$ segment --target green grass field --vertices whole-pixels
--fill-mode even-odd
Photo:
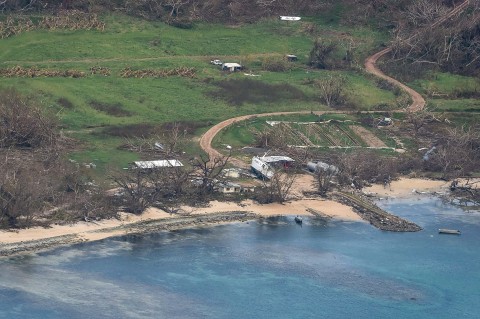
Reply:
[[[428,104],[432,109],[438,111],[461,112],[480,112],[480,103],[478,98],[480,95],[480,79],[472,77],[437,72],[428,74],[425,78],[416,80],[411,86],[423,94],[429,97]]]
[[[304,32],[304,23],[314,23],[317,27],[317,35],[325,39],[355,40],[358,45],[357,59],[360,65],[366,55],[371,52],[387,39],[387,35],[368,28],[349,29],[327,19],[307,19],[300,23],[286,23],[271,18],[252,24],[233,26],[198,23],[191,29],[178,29],[159,22],[151,22],[116,14],[101,17],[106,23],[105,31],[39,30],[0,40],[0,69],[16,66],[62,70],[73,69],[85,72],[87,76],[83,78],[0,78],[0,88],[14,87],[19,91],[36,99],[59,116],[64,132],[79,140],[80,147],[71,155],[76,159],[87,162],[97,162],[100,171],[110,164],[120,167],[135,159],[137,155],[116,149],[122,142],[121,138],[102,133],[103,127],[133,125],[144,123],[156,125],[177,121],[213,123],[238,115],[280,111],[313,110],[324,110],[329,109],[320,103],[311,81],[325,76],[333,71],[314,71],[307,68],[306,62],[314,40],[313,36]],[[228,80],[242,80],[247,78],[268,85],[287,85],[301,93],[293,97],[269,101],[268,89],[244,103],[234,106],[218,95],[219,83]],[[360,109],[369,110],[380,104],[395,107],[396,97],[392,92],[378,88],[371,79],[356,71],[335,71],[348,79],[348,98]],[[157,78],[120,78],[120,71],[127,67],[138,69],[164,69],[180,67],[194,67],[197,75],[193,78],[175,77]],[[300,59],[286,72],[269,72],[261,70],[262,60],[271,57],[282,57],[286,54],[296,54]],[[234,74],[226,74],[208,62],[214,58],[244,64],[249,71],[261,76],[253,78],[247,77],[241,72]],[[95,65],[111,69],[111,76],[92,75],[88,72]],[[246,136],[232,136],[238,139],[240,143],[247,143],[252,137]]]
[[[255,118],[233,124],[220,132],[213,141],[213,145],[220,150],[225,149],[225,145],[231,145],[236,155],[242,147],[251,146],[255,144],[255,134],[272,128],[266,121],[280,121],[287,122],[288,129],[284,131],[286,144],[300,146],[313,146],[328,152],[329,147],[365,147],[370,145],[365,141],[352,130],[351,125],[361,125],[360,121],[362,116],[354,114],[329,114],[315,115],[305,114],[303,115],[290,115],[274,116]],[[381,130],[372,130],[372,128],[363,126],[370,131],[385,143],[387,147],[397,147],[396,142],[384,132]],[[324,122],[329,120],[338,120],[330,123],[316,123],[319,122]],[[304,139],[312,142],[307,144]]]

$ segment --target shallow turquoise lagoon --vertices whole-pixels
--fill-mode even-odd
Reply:
[[[128,236],[68,247],[45,253],[0,260],[0,318],[369,318],[480,318],[480,212],[466,212],[435,199],[417,199],[381,201],[380,205],[390,211],[420,224],[425,229],[417,233],[392,233],[380,231],[365,223],[325,222],[305,218],[302,228],[290,217],[269,219],[264,222],[253,222],[140,236]],[[462,235],[438,235],[437,228],[453,228],[462,230]]]

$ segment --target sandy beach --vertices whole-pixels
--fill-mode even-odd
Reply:
[[[450,182],[417,178],[402,178],[398,180],[392,181],[390,185],[385,186],[379,184],[375,184],[369,187],[364,188],[363,192],[368,195],[372,195],[376,197],[380,197],[401,198],[411,196],[417,194],[446,194],[449,190]]]
[[[283,215],[311,215],[306,209],[313,209],[321,212],[330,217],[342,220],[360,220],[359,216],[348,206],[333,201],[313,199],[301,199],[282,204],[275,204],[261,205],[249,200],[240,203],[212,201],[207,207],[197,208],[182,206],[180,214],[170,214],[155,208],[150,208],[140,215],[135,215],[127,213],[120,213],[120,219],[113,219],[96,222],[80,222],[69,225],[53,225],[49,228],[37,227],[12,231],[0,231],[0,244],[9,244],[43,239],[68,235],[74,235],[84,241],[100,240],[109,237],[125,234],[122,230],[114,229],[118,227],[153,220],[164,220],[184,215],[197,216],[208,214],[235,212],[250,212],[255,214],[259,217],[265,217]],[[106,230],[101,232],[98,230]]]
[[[178,214],[170,214],[157,208],[148,208],[141,216],[122,212],[119,219],[113,219],[94,222],[80,222],[68,225],[53,225],[48,228],[37,227],[12,231],[0,231],[0,246],[13,246],[38,241],[51,240],[54,247],[56,241],[61,244],[100,240],[105,238],[124,235],[133,232],[139,232],[136,225],[152,221],[167,223],[171,220],[188,217],[188,221],[180,224],[188,227],[197,225],[196,220],[202,220],[206,216],[222,214],[230,223],[236,218],[228,219],[229,213],[251,213],[249,219],[283,215],[293,215],[314,216],[309,212],[313,211],[329,218],[346,221],[362,221],[359,215],[349,206],[330,200],[326,200],[319,198],[307,198],[302,195],[302,191],[312,191],[312,177],[308,175],[303,175],[295,183],[293,194],[294,199],[283,204],[275,203],[262,205],[248,199],[242,202],[227,202],[213,201],[204,207],[196,207],[182,206]],[[406,197],[415,194],[421,194],[444,193],[448,191],[449,182],[411,178],[404,178],[393,182],[389,186],[373,185],[364,189],[364,193],[376,197]],[[218,224],[224,219],[213,219],[203,224]]]

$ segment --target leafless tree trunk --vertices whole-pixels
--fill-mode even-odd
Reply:
[[[424,110],[415,111],[415,112],[411,111],[406,113],[406,117],[405,119],[406,123],[410,125],[413,128],[414,136],[417,139],[422,130],[427,124],[431,123],[436,120],[432,112],[431,112],[427,109],[422,109]]]
[[[165,4],[171,7],[170,16],[170,17],[177,16],[178,16],[179,12],[180,9],[185,5],[189,4],[190,2],[190,0],[167,0]]]
[[[16,151],[12,149],[5,149],[1,151],[2,157],[0,161],[0,224],[5,227],[18,227],[29,226],[35,215],[40,215],[50,205],[56,204],[61,195],[61,191],[57,189],[61,179],[58,173],[47,169],[42,163],[35,160],[35,154],[30,151]]]
[[[259,147],[274,149],[285,149],[288,147],[287,142],[287,138],[289,134],[286,125],[281,123],[268,127],[261,131],[254,129],[252,131],[253,135],[255,136],[256,144]]]
[[[315,86],[318,90],[320,97],[325,104],[329,107],[336,106],[340,104],[344,101],[344,93],[347,82],[345,78],[341,76],[327,76],[326,78],[320,79],[315,81]]]
[[[416,26],[421,25],[428,25],[434,22],[434,21],[448,12],[448,8],[443,5],[441,1],[431,0],[419,0],[414,2],[406,9],[406,15],[408,19],[412,24]]]
[[[318,191],[321,196],[326,196],[327,194],[330,190],[332,186],[333,179],[335,175],[335,171],[328,169],[318,169],[315,173],[315,185]]]
[[[262,188],[257,191],[256,198],[259,202],[264,204],[277,202],[278,203],[283,203],[288,200],[291,194],[291,190],[297,176],[295,173],[282,170],[276,168],[274,175],[268,180],[264,180],[264,184]]]
[[[153,205],[160,195],[158,172],[153,169],[141,170],[143,169],[133,169],[126,172],[116,174],[110,177],[113,181],[121,190],[121,194],[125,199],[125,209],[130,212],[136,214],[140,214],[147,208]]]
[[[337,175],[337,179],[340,185],[345,186],[350,186],[359,190],[370,183],[389,183],[398,173],[398,161],[394,158],[382,156],[374,152],[370,151],[359,150],[342,154],[334,161],[338,164],[339,172]]]
[[[219,181],[221,175],[229,160],[229,156],[225,157],[217,158],[218,157],[213,158],[202,156],[193,159],[192,165],[195,170],[193,173],[193,177],[199,182],[199,187],[201,195],[205,195],[213,192],[216,185]]]
[[[437,146],[434,153],[429,158],[427,165],[433,167],[438,166],[446,179],[455,178],[466,175],[474,171],[480,170],[480,131],[477,125],[474,127],[458,127],[447,130],[437,143]]]

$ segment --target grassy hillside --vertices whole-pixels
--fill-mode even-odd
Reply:
[[[0,88],[12,87],[39,100],[46,107],[53,109],[61,119],[65,132],[80,140],[82,148],[71,155],[80,161],[95,162],[102,168],[113,160],[114,165],[122,166],[136,158],[135,154],[117,150],[123,139],[104,132],[106,127],[132,125],[143,123],[156,125],[178,121],[200,122],[207,125],[238,115],[263,112],[328,109],[320,103],[311,81],[335,71],[316,71],[307,69],[306,62],[315,37],[330,40],[355,41],[357,45],[357,58],[360,66],[362,59],[385,40],[385,35],[366,28],[348,29],[312,19],[299,23],[281,22],[275,19],[267,19],[254,24],[230,26],[198,23],[191,29],[178,29],[159,22],[150,22],[116,14],[110,14],[101,18],[107,23],[105,31],[36,30],[0,40],[0,69],[16,66],[56,70],[76,70],[87,74],[81,78],[8,77],[0,78]],[[371,79],[356,71],[336,71],[348,79],[348,96],[360,109],[370,109],[380,104],[394,106],[396,98],[392,92],[379,88]],[[196,77],[122,78],[119,73],[126,67],[134,69],[166,69],[182,67],[196,68]],[[299,55],[299,61],[291,64],[287,72],[268,72],[263,69],[264,59],[280,59],[288,53]],[[208,62],[214,58],[244,64],[250,72],[261,76],[249,78],[241,72],[234,74],[224,73]],[[240,104],[230,104],[228,95],[234,95],[240,90],[244,78],[264,84],[264,91],[246,91],[242,94],[255,94]],[[89,70],[93,67],[104,67],[110,70],[111,76],[92,75]],[[227,97],[219,93],[219,82],[232,81]],[[283,92],[285,87],[296,94],[272,100],[276,90]],[[306,27],[314,25],[316,29],[314,34],[305,31]]]
[[[429,105],[434,109],[440,111],[447,111],[456,112],[461,111],[476,112],[480,112],[480,79],[477,78],[438,72],[433,72],[428,74],[424,77],[415,81],[411,85],[421,93],[429,97]]]

